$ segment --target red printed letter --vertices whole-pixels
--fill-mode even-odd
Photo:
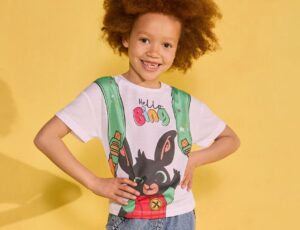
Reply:
[[[133,116],[135,121],[137,125],[141,126],[145,124],[145,118],[143,114],[143,111],[141,107],[136,107],[133,111]]]

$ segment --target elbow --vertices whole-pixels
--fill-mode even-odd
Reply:
[[[41,136],[39,132],[35,137],[33,141],[34,145],[39,149],[41,148],[43,141],[42,134]]]
[[[44,133],[40,131],[35,137],[33,141],[34,145],[40,150],[42,150],[45,145],[46,145],[47,141],[48,138],[46,137]]]
[[[234,148],[233,152],[237,151],[240,147],[241,143],[239,137],[235,135],[233,138],[233,142],[232,140],[233,144],[232,143],[233,146],[233,150]]]

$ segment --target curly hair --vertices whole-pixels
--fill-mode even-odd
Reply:
[[[218,7],[212,0],[104,0],[104,8],[106,12],[104,17],[102,30],[106,39],[111,47],[121,55],[123,53],[127,55],[128,51],[122,44],[122,39],[129,35],[136,19],[141,15],[147,13],[161,13],[167,15],[175,16],[181,23],[181,33],[175,58],[172,67],[173,68],[184,71],[184,72],[192,66],[192,60],[200,57],[209,51],[214,51],[218,46],[218,41],[213,29],[215,26],[215,21],[222,17]]]

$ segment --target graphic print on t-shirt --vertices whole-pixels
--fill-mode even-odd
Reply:
[[[170,117],[165,107],[154,100],[142,97],[135,97],[135,101],[134,105],[125,105],[132,115],[125,118],[125,112],[122,98],[119,91],[119,86],[113,78],[109,77],[105,77],[95,81],[100,87],[104,96],[108,118],[108,132],[109,152],[108,161],[112,174],[117,177],[119,169],[125,172],[130,179],[138,183],[137,189],[140,193],[136,200],[129,200],[128,205],[119,207],[118,216],[123,216],[129,218],[144,218],[148,219],[163,218],[167,216],[167,206],[173,202],[175,191],[181,179],[180,170],[177,166],[172,166],[175,153],[175,148],[179,147],[182,153],[186,156],[189,154],[192,142],[189,125],[189,116],[190,96],[182,91],[172,87],[171,96],[171,100],[166,102],[172,104],[172,111],[176,120],[170,122]],[[157,143],[153,143],[153,139],[144,141],[151,141],[151,146],[156,145],[155,150],[144,149],[139,146],[140,142],[134,142],[135,139],[131,139],[128,143],[126,126],[129,130],[141,128],[148,123],[153,128],[159,128],[164,127],[164,133],[157,132],[155,137],[159,137]],[[174,121],[177,129],[167,127],[171,122],[174,126]],[[134,146],[137,151],[132,153],[130,146]],[[136,159],[134,164],[133,158]]]
[[[181,176],[179,170],[173,169],[174,174],[172,179],[165,167],[173,162],[175,151],[175,142],[174,140],[177,134],[175,130],[170,130],[161,136],[157,144],[154,156],[154,160],[148,159],[143,151],[138,150],[138,155],[136,158],[136,162],[133,166],[132,154],[126,138],[125,138],[123,147],[120,151],[119,160],[119,166],[129,175],[129,179],[134,181],[139,185],[134,188],[140,192],[140,195],[136,200],[129,200],[127,206],[122,206],[118,215],[128,218],[145,218],[149,219],[166,217],[166,206],[172,202],[174,198],[174,193],[176,188],[180,181]]]
[[[170,118],[165,108],[164,109],[162,105],[155,105],[154,101],[139,99],[139,104],[138,106],[134,108],[133,113],[134,120],[137,125],[140,126],[144,125],[147,122],[156,123],[160,121],[163,126],[167,126],[170,122]]]

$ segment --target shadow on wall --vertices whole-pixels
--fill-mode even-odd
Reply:
[[[40,170],[8,157],[5,155],[0,153],[0,164],[1,170],[0,179],[1,183],[0,198],[0,227],[12,223],[43,214],[67,204],[77,199],[81,196],[81,192],[79,186],[62,179],[45,171]]]
[[[0,129],[0,138],[3,137],[7,136],[11,131],[11,127],[15,120],[17,115],[17,111],[15,107],[13,99],[12,94],[7,84],[1,79],[0,80]]]

